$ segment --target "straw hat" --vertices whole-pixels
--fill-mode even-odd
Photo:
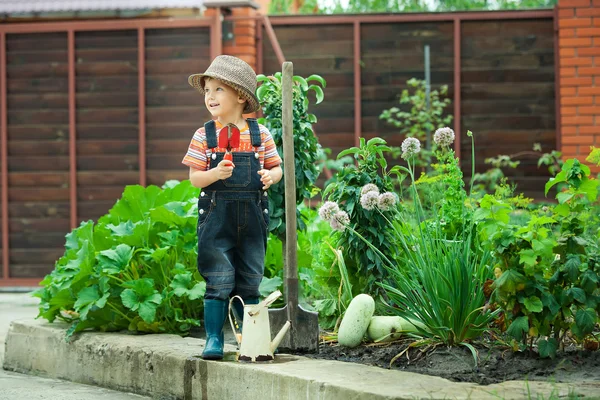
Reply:
[[[260,109],[260,104],[255,94],[257,86],[256,72],[244,61],[236,57],[227,55],[220,55],[214,59],[206,71],[202,74],[194,74],[188,77],[188,81],[191,86],[197,89],[200,93],[204,94],[204,78],[208,77],[216,79],[239,91],[240,93],[247,101],[246,105],[243,111],[244,114],[252,113]]]

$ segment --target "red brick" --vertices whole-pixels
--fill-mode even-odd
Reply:
[[[588,7],[592,4],[590,0],[559,0],[558,3],[558,7],[562,8],[577,7]]]
[[[577,51],[578,56],[592,56],[596,55],[600,56],[600,47],[589,47],[585,48],[578,48]],[[559,54],[562,54],[562,50],[561,48],[561,53]]]
[[[584,106],[580,106],[579,108],[578,106],[579,115],[600,115],[600,106],[590,106],[588,107]],[[597,128],[599,132],[600,134],[600,127]]]
[[[577,69],[574,67],[561,67],[560,70],[560,76],[563,77],[575,77]]]
[[[566,96],[561,98],[561,105],[589,105],[593,104],[593,97],[591,96],[577,96],[569,97],[571,96]]]
[[[238,26],[234,27],[234,35],[244,35],[249,36],[254,35],[256,30],[255,29],[254,27],[247,26],[237,27]]]
[[[575,28],[566,28],[564,29],[560,29],[559,32],[559,37],[562,38],[571,38],[575,37],[576,32]],[[580,28],[583,29],[585,28]]]
[[[592,0],[592,5],[595,6],[600,6],[600,0]]]
[[[575,57],[571,58],[560,58],[560,65],[561,67],[566,66],[591,66],[592,64],[592,57]]]
[[[579,87],[577,93],[580,95],[600,95],[600,87]]]
[[[590,17],[584,17],[582,18],[563,18],[559,19],[559,29],[575,27],[588,27],[592,25],[592,18]]]
[[[560,90],[560,95],[563,96],[573,96],[577,94],[577,92],[578,88],[574,87],[561,87]]]
[[[563,145],[561,149],[561,152],[564,154],[577,154],[579,150],[579,146],[577,145]]]
[[[588,86],[592,85],[593,79],[592,81],[592,77],[579,77],[575,78],[565,78],[560,80],[561,87],[562,86]]]
[[[558,14],[559,18],[567,18],[574,17],[575,15],[575,9],[573,8],[562,8],[564,9],[559,9]]]
[[[254,36],[237,36],[236,35],[235,40],[236,45],[254,45],[256,44],[256,40]]]
[[[590,76],[588,75],[595,76],[600,76],[600,67],[579,67],[577,70],[577,75],[580,76]]]
[[[593,39],[593,45],[597,47],[598,46],[600,46],[600,38],[596,37],[594,38]]]
[[[576,10],[576,15],[579,17],[587,17],[600,16],[600,8],[579,8],[577,9]],[[560,14],[560,9],[559,12]]]
[[[563,128],[562,126],[561,133],[563,135],[577,135],[578,133],[578,127],[576,126],[564,126]]]
[[[573,116],[571,117],[566,117],[562,118],[562,124],[565,125],[589,125],[593,124],[593,117],[589,116]]]
[[[591,25],[596,26],[600,26],[600,17],[594,17],[593,20],[593,24]]]
[[[594,136],[588,135],[583,136],[579,135],[581,136],[571,136],[563,137],[562,139],[562,143],[567,144],[577,144],[581,145],[592,144]]]
[[[560,48],[559,51],[559,57],[575,57],[576,51],[576,49],[574,48]]]
[[[580,134],[587,135],[594,135],[599,133],[600,131],[600,126],[596,126],[590,125],[592,126],[580,126],[579,129]]]
[[[577,28],[576,31],[577,37],[588,37],[592,36],[597,37],[595,36],[600,36],[600,27],[596,27],[592,28]]]
[[[577,113],[578,107],[561,107],[561,111],[560,112],[561,116],[570,116],[577,115]]]
[[[592,39],[590,38],[559,38],[559,46],[562,47],[591,47],[592,45]]]

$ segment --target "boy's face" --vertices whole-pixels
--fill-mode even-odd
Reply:
[[[213,117],[237,117],[242,114],[246,101],[243,97],[240,97],[236,90],[216,79],[206,79],[204,83],[205,97],[205,105]]]

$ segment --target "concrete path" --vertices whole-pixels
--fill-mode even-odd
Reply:
[[[198,356],[202,352],[204,340],[180,337],[176,335],[132,335],[111,333],[89,332],[79,335],[68,344],[64,340],[67,325],[59,323],[49,324],[43,320],[23,319],[13,323],[6,337],[7,346],[3,366],[10,370],[105,387],[163,399],[272,400],[348,400],[431,399],[542,399],[574,398],[575,393],[589,399],[600,399],[600,382],[588,382],[575,385],[516,381],[486,386],[469,383],[455,383],[441,378],[336,361],[316,360],[291,355],[279,355],[274,363],[241,364],[234,361],[235,347],[226,344],[227,360],[218,362],[201,360]],[[131,399],[143,397],[52,379],[36,378],[5,372],[0,377],[0,399]],[[32,302],[7,301],[0,293],[0,313],[5,321],[15,317],[30,317],[36,314]],[[26,384],[27,396],[22,389]],[[6,330],[6,323],[0,325]]]
[[[150,399],[148,397],[111,390],[95,386],[81,384],[63,380],[45,378],[5,371],[0,368],[0,400],[125,400],[133,400]],[[31,297],[25,293],[0,293],[0,367],[3,363],[5,348],[5,339],[11,321],[23,319],[30,320],[37,315],[37,299]]]

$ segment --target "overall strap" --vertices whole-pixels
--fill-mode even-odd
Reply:
[[[250,130],[251,138],[251,143],[253,147],[257,148],[261,146],[262,144],[262,137],[260,131],[259,125],[256,119],[254,118],[248,118],[247,121]]]
[[[204,126],[205,128],[205,133],[207,140],[207,145],[209,149],[213,149],[217,147],[218,144],[216,132],[216,125],[214,120],[209,120],[211,121],[206,122]]]

